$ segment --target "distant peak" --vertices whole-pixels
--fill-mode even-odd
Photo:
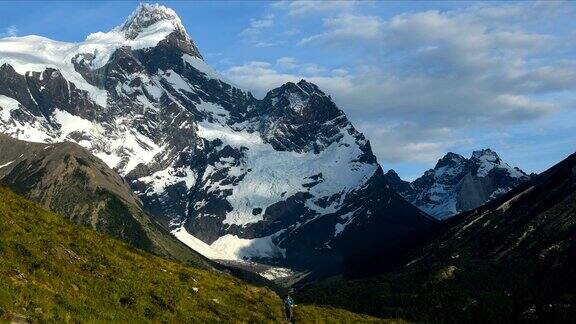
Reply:
[[[443,167],[448,165],[450,166],[459,165],[466,162],[466,158],[458,154],[451,152],[449,152],[443,156],[437,163],[435,167],[436,168],[438,168]]]
[[[151,4],[141,3],[120,27],[120,29],[128,39],[134,39],[145,29],[159,22],[164,21],[170,22],[176,30],[186,34],[185,30],[180,19],[174,10],[158,4]]]
[[[391,169],[387,171],[386,176],[398,177],[399,179],[399,176],[395,170]]]
[[[325,93],[321,91],[319,87],[315,84],[307,81],[303,79],[301,79],[297,84],[300,89],[301,89],[308,94],[318,94],[324,96],[325,96]]]
[[[472,155],[472,159],[476,159],[487,158],[491,160],[495,160],[499,159],[499,157],[497,153],[492,150],[488,148],[486,149],[478,150],[473,152]]]
[[[302,79],[296,84],[302,88],[309,89],[315,91],[320,91],[318,87],[318,86],[313,83],[309,82],[304,79]]]
[[[264,110],[270,109],[275,111],[290,112],[290,111],[302,116],[306,115],[306,117],[317,122],[325,122],[341,116],[345,116],[343,112],[337,107],[330,97],[320,90],[318,85],[302,80],[296,83],[292,82],[288,82],[268,92],[264,100],[270,101],[270,105],[264,105]]]
[[[466,159],[462,156],[456,153],[450,152],[449,152],[445,154],[445,155],[442,159],[460,160],[464,160]]]
[[[320,88],[316,85],[303,79],[296,83],[292,82],[288,82],[273,91],[279,94],[288,93],[297,93],[309,96],[313,94],[317,94],[321,96],[326,96],[326,94],[320,90]]]

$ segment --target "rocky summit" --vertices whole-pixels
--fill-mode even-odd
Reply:
[[[64,43],[36,36],[0,39],[0,131],[18,139],[46,143],[69,141],[79,144],[122,176],[155,220],[192,248],[213,259],[252,259],[299,268],[338,267],[386,256],[393,246],[431,228],[436,222],[409,203],[389,187],[367,139],[355,129],[346,116],[320,88],[304,80],[271,90],[263,99],[257,99],[249,92],[235,86],[208,66],[175,12],[162,6],[142,4],[122,25],[110,31],[91,34],[82,43]]]
[[[427,171],[419,178],[412,182],[403,181],[392,169],[386,173],[387,182],[404,197],[422,210],[439,219],[445,219],[463,211],[471,210],[487,202],[504,194],[531,177],[516,167],[512,167],[505,162],[493,150],[485,149],[473,152],[469,160],[458,154],[449,153],[439,160],[434,168]]]

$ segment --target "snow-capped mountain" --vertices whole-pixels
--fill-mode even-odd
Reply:
[[[233,259],[246,258],[262,259],[292,265],[310,266],[323,260],[345,260],[355,254],[355,248],[365,252],[382,247],[381,256],[391,244],[432,227],[435,221],[412,206],[385,184],[384,175],[371,150],[369,142],[354,127],[326,94],[309,82],[288,83],[271,91],[261,100],[233,85],[206,64],[175,12],[162,6],[143,4],[121,25],[109,32],[90,34],[83,43],[63,43],[36,36],[0,39],[0,131],[16,138],[42,142],[73,141],[86,148],[127,179],[148,210],[183,242],[213,258]]]
[[[488,149],[474,151],[471,158],[467,159],[460,155],[453,153],[449,153],[439,160],[434,168],[427,171],[419,178],[412,182],[403,181],[393,170],[388,171],[386,175],[388,183],[409,201],[422,210],[439,219],[444,219],[463,211],[475,208],[490,200],[502,195],[530,178],[526,173],[516,167],[512,167],[505,162],[493,151]]]

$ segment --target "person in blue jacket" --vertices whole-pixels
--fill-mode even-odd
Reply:
[[[293,317],[293,308],[295,304],[293,299],[292,299],[290,295],[287,295],[287,296],[284,302],[285,306],[286,314],[288,321],[292,321]]]

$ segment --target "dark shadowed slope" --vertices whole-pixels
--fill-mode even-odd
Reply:
[[[433,242],[414,254],[414,260],[387,275],[358,281],[343,281],[335,278],[303,291],[301,299],[348,307],[354,310],[385,316],[394,315],[416,320],[461,322],[466,321],[536,321],[549,322],[574,320],[576,312],[576,246],[574,241],[576,237],[576,153],[555,166],[492,202],[473,211],[456,216],[443,224],[443,228]],[[363,302],[354,302],[363,296]]]

